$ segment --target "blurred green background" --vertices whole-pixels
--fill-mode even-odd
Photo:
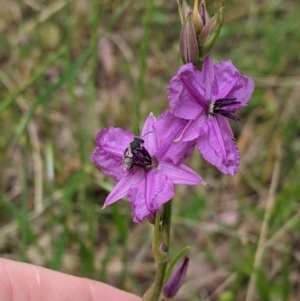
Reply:
[[[120,126],[137,133],[137,124],[141,125],[150,111],[157,116],[168,107],[166,86],[181,64],[178,52],[178,39],[180,27],[176,1],[149,0],[145,1],[71,0],[42,1],[32,0],[16,1],[0,1],[0,124],[2,131],[0,138],[0,253],[1,257],[33,263],[64,272],[103,281],[120,288],[141,295],[154,279],[155,265],[151,251],[152,227],[147,223],[135,224],[131,221],[129,204],[123,200],[101,211],[106,196],[114,183],[92,165],[89,158],[95,146],[94,137],[100,129],[111,125]],[[197,152],[186,164],[196,169],[210,187],[176,187],[177,194],[174,200],[171,255],[176,254],[183,246],[191,245],[191,260],[186,281],[175,300],[236,301],[242,300],[283,301],[300,301],[300,165],[299,155],[300,147],[300,5],[298,0],[255,0],[249,1],[227,0],[224,25],[212,54],[215,61],[231,60],[240,71],[254,78],[256,85],[255,92],[248,106],[239,112],[240,122],[232,124],[241,153],[241,171],[234,177],[226,177],[202,160]],[[207,1],[208,9],[212,14],[222,1]]]

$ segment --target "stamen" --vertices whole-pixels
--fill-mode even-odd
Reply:
[[[221,100],[217,100],[214,104],[215,107],[224,107],[232,105],[237,105],[241,103],[242,102],[236,101],[235,97],[234,99],[226,99],[222,100],[221,98]]]
[[[237,121],[241,120],[236,116],[231,113],[232,112],[224,111],[219,111],[218,113],[225,117],[233,120],[237,122]]]
[[[240,104],[240,102],[235,100],[237,99],[235,98],[222,98],[224,99],[219,99],[214,102],[214,104],[223,104],[227,103],[225,104],[230,105],[234,103],[235,104]]]
[[[223,99],[219,99],[217,100],[209,106],[209,111],[207,111],[211,114],[219,114],[227,118],[231,119],[235,121],[239,121],[240,119],[233,114],[237,111],[231,107],[237,105],[241,104],[241,102],[236,100],[236,98],[225,98]],[[227,107],[228,109],[225,108]]]

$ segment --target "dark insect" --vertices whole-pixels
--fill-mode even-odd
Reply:
[[[129,170],[133,168],[134,166],[145,167],[150,166],[152,163],[152,159],[150,155],[143,145],[144,144],[144,140],[142,138],[138,137],[134,137],[133,141],[129,143],[128,147],[125,149],[122,162],[123,164],[124,170]]]

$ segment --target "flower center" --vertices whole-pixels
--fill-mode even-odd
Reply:
[[[231,119],[235,121],[239,121],[240,119],[233,114],[237,111],[236,104],[237,106],[241,103],[235,99],[237,98],[222,98],[224,99],[219,99],[214,102],[215,103],[210,103],[208,110],[208,113],[212,115],[216,114],[220,114],[225,117]]]

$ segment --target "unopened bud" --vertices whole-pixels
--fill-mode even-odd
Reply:
[[[150,213],[147,217],[148,221],[152,224],[154,225],[155,223],[156,213]]]
[[[191,10],[185,19],[184,17],[185,20],[182,26],[179,39],[179,49],[181,58],[184,64],[188,63],[192,63],[195,65],[197,64],[199,57],[199,47],[198,45],[196,33],[194,25],[192,18],[192,12]]]
[[[181,3],[180,0],[177,0],[179,14],[182,26],[186,21],[187,17],[190,13],[191,12],[191,8],[188,4],[186,0],[183,0],[181,5]]]
[[[223,23],[224,15],[224,0],[221,6],[211,18],[210,18],[202,29],[199,37],[200,55],[200,60],[204,60],[204,59],[208,53],[209,53],[218,37]]]
[[[165,285],[163,289],[163,294],[165,298],[171,299],[175,296],[182,285],[186,274],[189,262],[189,259],[186,255],[181,262],[180,262],[172,273],[169,279]]]
[[[193,15],[193,20],[197,35],[200,34],[201,31],[208,21],[209,20],[209,16],[208,12],[206,8],[205,0],[201,0],[200,6],[198,0],[195,0],[194,2]]]
[[[182,5],[179,0],[177,0],[178,4],[178,8],[182,26],[179,39],[179,49],[181,58],[184,64],[189,63],[197,64],[199,57],[199,49],[196,32],[194,27],[193,18],[193,12],[191,8],[188,4],[186,0],[182,0]]]
[[[182,6],[180,0],[177,0],[178,4],[179,14],[182,26],[180,34],[179,43],[180,55],[184,64],[188,63],[192,63],[197,66],[199,62],[203,62],[205,58],[209,53],[218,37],[223,23],[224,13],[224,0],[223,1],[220,7],[212,17],[210,17],[206,8],[205,0],[200,0],[200,5],[198,0],[194,0],[194,6],[192,10],[185,0],[182,1]]]

